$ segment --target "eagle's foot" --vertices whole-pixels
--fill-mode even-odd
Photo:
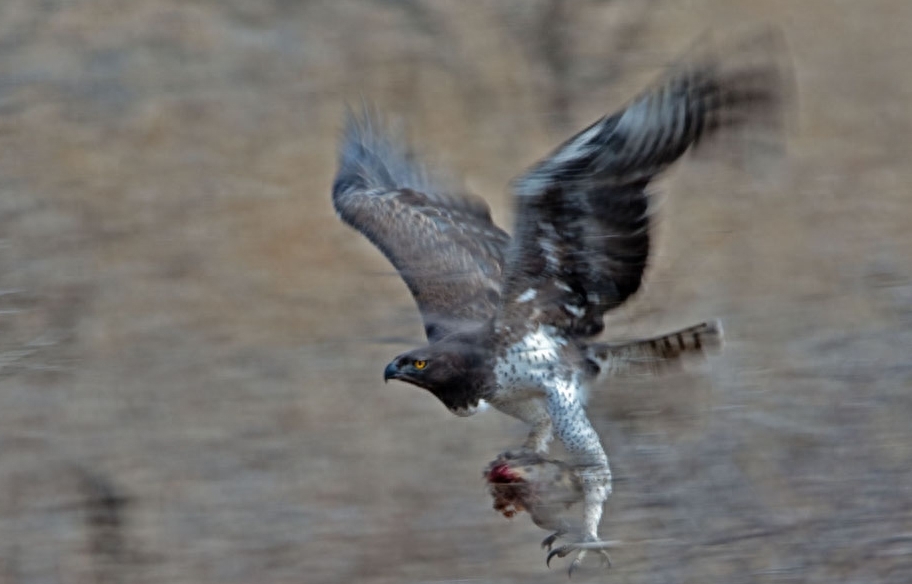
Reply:
[[[611,567],[611,560],[607,550],[620,544],[616,541],[610,541],[593,540],[567,544],[550,551],[546,560],[546,565],[550,566],[550,562],[555,556],[561,558],[565,557],[574,552],[577,552],[577,556],[571,562],[568,571],[568,576],[572,577],[573,572],[579,567],[589,551],[595,551],[602,557],[602,567]]]

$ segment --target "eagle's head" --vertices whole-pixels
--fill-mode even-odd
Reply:
[[[469,415],[475,412],[488,392],[492,375],[484,350],[468,342],[457,340],[443,340],[428,346],[412,350],[400,355],[388,364],[384,371],[384,381],[394,379],[409,383],[429,391],[442,401],[447,408],[459,415]]]

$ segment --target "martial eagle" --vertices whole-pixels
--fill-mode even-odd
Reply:
[[[332,197],[338,215],[377,246],[401,274],[420,310],[429,344],[397,356],[385,369],[384,378],[404,381],[429,391],[456,415],[471,415],[485,403],[532,426],[523,449],[544,454],[554,433],[569,453],[582,490],[583,528],[568,544],[552,551],[548,558],[578,552],[571,571],[590,549],[604,554],[609,544],[598,539],[598,525],[612,484],[608,458],[585,412],[585,388],[604,377],[631,369],[655,369],[683,354],[718,344],[721,331],[715,323],[706,323],[651,339],[617,345],[592,341],[603,329],[603,314],[621,305],[640,288],[650,249],[649,183],[690,148],[723,129],[767,128],[778,125],[784,92],[779,37],[768,30],[736,44],[698,53],[674,66],[652,86],[615,113],[603,117],[562,144],[512,183],[516,209],[513,238],[493,223],[486,202],[437,180],[369,108],[346,117]]]

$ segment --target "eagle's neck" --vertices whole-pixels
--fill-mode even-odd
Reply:
[[[450,411],[459,416],[469,416],[485,408],[486,400],[493,391],[493,377],[492,368],[486,364],[485,365],[469,369],[443,383],[437,384],[429,389]]]
[[[486,408],[486,401],[495,391],[495,379],[493,371],[493,353],[488,345],[489,336],[480,330],[470,333],[459,334],[440,342],[440,346],[444,359],[451,359],[454,365],[444,379],[437,379],[427,389],[432,393],[453,413],[460,416],[469,416]]]

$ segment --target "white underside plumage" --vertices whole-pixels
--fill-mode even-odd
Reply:
[[[468,417],[487,410],[490,404],[484,400],[479,400],[478,404],[474,406],[470,406],[462,408],[451,408],[450,411],[460,417]]]

